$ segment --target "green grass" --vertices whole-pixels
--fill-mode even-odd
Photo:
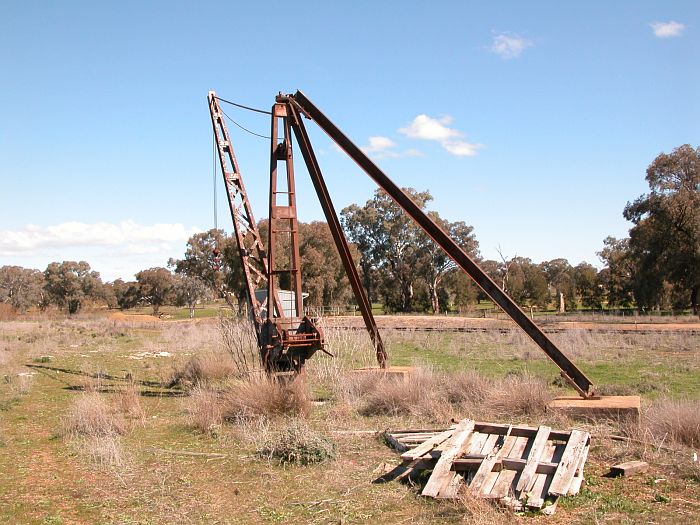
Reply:
[[[0,366],[0,523],[65,524],[268,523],[461,523],[465,513],[456,505],[420,499],[414,488],[396,483],[372,485],[378,466],[398,460],[380,441],[368,435],[331,435],[338,447],[338,459],[320,465],[283,468],[256,458],[254,444],[240,438],[237,428],[228,426],[216,437],[196,432],[188,426],[182,398],[167,396],[180,391],[142,385],[146,422],[135,426],[121,441],[129,460],[123,468],[96,466],[60,436],[61,420],[80,391],[72,390],[90,380],[82,374],[100,370],[121,379],[129,372],[139,380],[161,381],[176,364],[217,345],[215,323],[153,323],[135,324],[81,319],[31,323],[0,323],[0,350],[10,356]],[[610,461],[608,444],[591,453],[588,488],[576,497],[563,499],[551,523],[589,523],[606,519],[678,522],[693,509],[683,502],[700,499],[700,482],[680,478],[666,465],[672,461],[671,455],[652,465],[651,477],[668,479],[667,485],[649,484],[646,478],[612,480],[601,477]],[[551,381],[559,374],[555,366],[516,337],[391,333],[386,336],[392,365],[423,363],[440,370],[475,370],[496,378],[521,370]],[[597,383],[633,385],[641,382],[661,384],[674,396],[699,396],[698,350],[674,351],[676,342],[638,338],[598,346],[594,340],[575,361]],[[315,408],[309,424],[327,436],[334,429],[380,429],[421,422],[334,413],[332,394],[327,385],[318,385],[315,392],[328,402]],[[29,392],[19,395],[16,372],[36,371]],[[223,452],[227,457],[215,460],[171,454],[163,451]],[[113,391],[126,383],[117,379],[102,381],[107,401],[117,399]],[[145,352],[170,351],[173,357],[131,359]],[[25,363],[75,371],[68,373],[47,368],[26,368]],[[647,390],[641,394],[651,400],[662,391]],[[42,355],[54,355],[50,362],[31,362]],[[513,517],[512,522],[534,523],[533,519]],[[331,359],[320,354],[312,359]]]

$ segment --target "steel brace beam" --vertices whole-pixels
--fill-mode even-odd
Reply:
[[[542,331],[521,309],[468,255],[464,250],[374,163],[328,118],[299,90],[293,95],[282,96],[300,112],[312,120],[396,202],[479,286],[490,298],[510,316],[562,371],[562,376],[585,398],[593,395],[592,382]],[[323,182],[309,143],[301,125],[295,125],[294,129],[300,144],[305,143],[301,151],[308,150],[304,156],[310,171],[318,175],[311,177]],[[317,189],[323,205],[327,191],[324,184],[321,192]],[[329,224],[332,222],[329,214],[326,214]],[[318,181],[314,180],[315,186]]]
[[[371,304],[362,284],[358,271],[355,265],[346,239],[316,158],[304,124],[295,104],[287,104],[292,128],[317,194],[346,273],[359,306],[364,321],[376,353],[377,360],[381,368],[386,368],[388,357],[378,330],[372,311]]]

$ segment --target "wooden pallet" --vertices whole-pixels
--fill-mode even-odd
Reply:
[[[422,495],[435,498],[456,498],[464,487],[472,495],[495,500],[518,510],[530,509],[550,513],[554,512],[559,496],[578,494],[583,481],[583,471],[590,445],[590,434],[579,430],[559,431],[546,426],[534,427],[484,423],[466,419],[447,429],[431,430],[386,431],[383,438],[401,453],[402,463],[383,478],[388,479],[405,478],[423,470],[433,470],[422,491]]]

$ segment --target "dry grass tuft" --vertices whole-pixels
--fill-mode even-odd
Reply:
[[[385,415],[394,416],[415,414],[433,417],[440,417],[449,412],[448,404],[441,392],[439,377],[427,370],[418,370],[410,376],[405,378],[380,377],[375,387],[366,397],[359,413],[366,416]]]
[[[494,383],[494,388],[490,394],[490,398],[487,406],[499,415],[541,415],[545,413],[546,406],[556,397],[544,380],[527,375],[512,374]]]
[[[336,382],[331,385],[338,399],[353,405],[376,390],[379,384],[385,380],[381,374],[377,374],[356,372],[350,372],[339,376]]]
[[[119,436],[101,436],[97,437],[89,437],[77,440],[75,443],[76,448],[90,459],[94,463],[101,465],[122,466],[125,462],[123,449]]]
[[[128,385],[120,391],[117,400],[117,408],[127,418],[140,421],[141,423],[145,422],[146,415],[141,403],[141,392],[135,383],[131,382]]]
[[[662,399],[651,406],[644,416],[642,425],[660,442],[668,440],[673,442],[691,447],[700,447],[700,400],[680,400]]]
[[[468,494],[466,491],[462,491],[458,500],[458,505],[465,510],[464,522],[474,525],[512,525],[517,519],[513,510],[502,506],[498,506],[485,499]]]
[[[92,438],[110,436],[117,436],[125,433],[127,429],[126,423],[120,413],[103,400],[99,393],[85,393],[78,397],[72,404],[67,415],[63,421],[63,433],[68,437],[77,437],[84,436]]]
[[[277,426],[272,430],[268,429],[260,441],[256,452],[258,456],[271,460],[274,460],[283,465],[303,465],[314,464],[334,459],[337,454],[336,446],[330,439],[311,428],[305,421],[296,418],[287,420],[281,427]]]
[[[175,370],[169,382],[171,386],[182,385],[180,386],[192,387],[197,385],[224,381],[232,377],[239,375],[239,370],[236,363],[229,354],[220,352],[206,352],[189,359],[181,369]]]
[[[63,435],[69,439],[73,447],[78,453],[86,455],[91,461],[99,465],[121,466],[124,462],[124,455],[120,437],[127,429],[126,423],[121,413],[104,401],[99,393],[92,392],[83,394],[73,402],[66,417],[63,421]]]
[[[185,408],[188,415],[188,419],[190,424],[197,429],[205,433],[216,435],[223,422],[223,416],[221,402],[217,392],[206,388],[202,386],[196,386],[191,392],[189,397],[185,402]]]
[[[312,405],[309,388],[303,377],[297,377],[292,380],[277,380],[262,376],[253,376],[247,380],[234,383],[223,393],[222,398],[223,415],[224,419],[237,421],[258,417],[297,416],[306,417],[310,412]]]
[[[351,373],[343,375],[334,387],[338,400],[355,409],[363,416],[418,416],[423,419],[441,420],[457,415],[473,417],[540,415],[544,413],[547,405],[555,396],[545,381],[526,375],[513,375],[497,380],[488,378],[472,371],[455,373],[438,373],[423,369],[418,369],[406,378],[385,377],[380,374]]]
[[[442,384],[447,401],[452,404],[459,405],[480,405],[486,401],[494,387],[494,382],[474,371],[467,371],[465,372],[457,372],[446,377]]]

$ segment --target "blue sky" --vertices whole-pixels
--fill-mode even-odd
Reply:
[[[646,191],[645,169],[656,155],[685,143],[700,144],[700,2],[682,2],[351,2],[265,2],[39,2],[25,1],[0,4],[0,263],[43,269],[50,261],[85,259],[106,279],[131,278],[134,272],[182,255],[190,234],[213,227],[211,126],[206,103],[207,91],[256,107],[270,108],[278,91],[303,90],[347,134],[370,153],[395,182],[433,193],[432,208],[449,220],[462,220],[474,226],[483,257],[523,255],[538,262],[557,257],[600,264],[595,254],[607,235],[624,236],[630,225],[621,217],[624,205]],[[337,208],[369,200],[376,186],[315,130],[312,137]],[[267,214],[268,142],[230,127],[257,219]],[[297,173],[301,221],[323,218],[304,170]],[[266,135],[270,124],[265,116],[231,108],[226,113],[250,129]],[[219,184],[219,225],[232,230]]]

